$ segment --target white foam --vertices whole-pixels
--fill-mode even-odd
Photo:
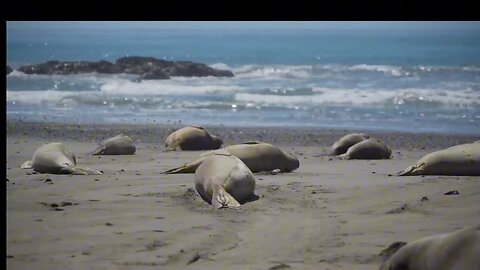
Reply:
[[[252,103],[262,106],[271,105],[277,106],[298,105],[308,105],[312,106],[319,105],[344,105],[363,106],[392,104],[401,105],[412,102],[438,103],[449,106],[480,106],[480,93],[469,90],[464,91],[420,89],[403,89],[399,90],[377,89],[368,90],[360,89],[342,89],[320,88],[316,88],[312,90],[317,94],[312,95],[294,96],[285,96],[264,94],[246,93],[235,93],[235,100],[239,102]]]
[[[385,65],[375,65],[361,64],[359,65],[355,65],[349,68],[349,70],[371,71],[382,72],[386,74],[389,74],[393,76],[400,76],[404,74],[404,73],[401,68],[401,67]]]

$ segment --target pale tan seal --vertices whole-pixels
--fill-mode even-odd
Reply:
[[[389,159],[391,155],[391,149],[387,146],[381,141],[377,139],[373,138],[369,138],[358,143],[350,147],[345,154],[337,156],[342,159]]]
[[[416,162],[416,164],[409,167],[397,175],[401,176],[422,175],[444,175],[467,176],[480,176],[480,143],[473,143],[469,144],[463,144],[454,146],[441,150],[430,153],[426,155]]]
[[[204,200],[217,208],[239,208],[243,202],[255,196],[254,192],[255,188],[255,180],[251,171],[241,160],[234,156],[225,152],[223,153],[218,153],[208,156],[196,170],[194,179],[195,183],[195,187],[197,191]]]
[[[460,230],[449,233],[431,236],[414,241],[401,247],[388,259],[381,265],[380,270],[472,270],[476,270],[480,269],[480,225],[477,225],[464,228]]]
[[[136,149],[132,138],[124,134],[119,134],[119,135],[109,138],[101,142],[99,146],[92,152],[92,155],[131,155],[135,153]]]
[[[165,146],[167,151],[174,151],[178,149],[185,150],[208,150],[219,149],[223,143],[223,142],[219,137],[209,134],[203,127],[199,126],[188,126],[175,131],[168,136],[165,140]]]
[[[338,155],[346,153],[348,149],[349,148],[354,145],[371,137],[367,135],[362,133],[352,133],[344,136],[334,143],[331,148],[331,155]]]
[[[167,174],[184,173],[194,173],[198,166],[203,162],[205,158],[213,154],[225,151],[235,156],[245,163],[248,168],[254,173],[261,172],[271,172],[278,169],[281,172],[291,172],[299,167],[299,159],[292,154],[285,152],[279,148],[267,143],[255,141],[251,141],[241,144],[228,146],[222,149],[207,152],[203,154],[196,160],[185,164],[185,165],[162,172]]]
[[[61,174],[95,175],[103,174],[99,171],[83,167],[76,166],[76,159],[74,154],[70,151],[67,148],[64,144],[57,142],[51,142],[53,143],[44,144],[34,152],[32,161],[28,161],[22,164],[21,168],[27,169],[31,168],[35,171],[40,173]]]

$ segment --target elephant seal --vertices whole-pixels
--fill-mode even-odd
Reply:
[[[417,240],[400,247],[396,252],[381,265],[380,270],[401,270],[405,269],[412,270],[480,270],[480,225],[466,227],[460,230],[449,233],[436,235]]]
[[[109,138],[101,142],[99,146],[92,152],[92,155],[130,155],[135,154],[136,148],[133,142],[133,139],[128,136],[124,134],[120,134],[111,138]]]
[[[391,155],[391,149],[387,146],[381,141],[377,139],[373,138],[369,138],[358,143],[348,148],[347,152],[338,156],[339,158],[344,159],[389,159]]]
[[[469,144],[463,144],[454,146],[427,154],[419,160],[415,164],[400,172],[396,175],[402,176],[421,175],[443,175],[466,176],[480,176],[480,143],[473,143]]]
[[[253,175],[249,168],[238,158],[228,153],[218,153],[208,156],[195,172],[194,180],[196,189],[202,199],[211,204],[217,208],[239,208],[241,203],[255,196],[254,192],[255,188],[255,180]]]
[[[289,172],[299,168],[299,159],[292,154],[287,153],[272,145],[267,143],[255,141],[251,141],[241,144],[228,146],[221,149],[204,153],[196,160],[185,164],[185,165],[162,172],[166,174],[185,173],[194,173],[200,164],[209,156],[217,153],[224,152],[228,153],[237,157],[254,173],[265,171],[270,172],[277,169],[281,172]]]
[[[334,143],[331,148],[331,154],[329,155],[338,155],[346,153],[348,149],[349,148],[354,145],[371,137],[367,135],[362,133],[352,133],[344,136]]]
[[[219,149],[223,143],[223,141],[219,137],[209,134],[203,127],[199,126],[188,126],[175,131],[168,136],[165,140],[166,151],[175,151],[178,147],[182,150],[206,150]]]
[[[53,143],[44,144],[34,152],[33,159],[22,164],[21,168],[27,169],[31,168],[35,171],[40,173],[63,174],[90,175],[100,175],[102,172],[87,168],[76,166],[76,159],[74,154],[66,148],[64,144],[57,142],[51,142]]]

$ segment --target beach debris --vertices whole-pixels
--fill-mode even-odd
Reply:
[[[109,222],[105,223],[106,226],[113,226],[113,224]]]
[[[420,201],[421,202],[428,201],[429,200],[427,196],[425,196],[421,198]]]
[[[187,265],[189,265],[196,262],[197,261],[202,257],[197,253],[187,262]]]
[[[283,263],[276,265],[269,268],[269,270],[271,270],[286,269],[291,268],[290,265]]]
[[[451,190],[453,191],[449,191],[445,193],[443,194],[445,195],[459,195],[460,193],[456,190]]]

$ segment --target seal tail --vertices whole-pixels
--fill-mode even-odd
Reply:
[[[20,167],[23,169],[29,169],[33,168],[32,165],[32,161],[27,161],[23,163]]]
[[[216,184],[213,188],[213,192],[211,204],[216,208],[218,209],[223,208],[230,208],[239,209],[241,206],[239,202],[225,190],[223,186]]]
[[[347,160],[351,158],[345,153],[343,154],[337,155],[338,158],[342,160]]]

